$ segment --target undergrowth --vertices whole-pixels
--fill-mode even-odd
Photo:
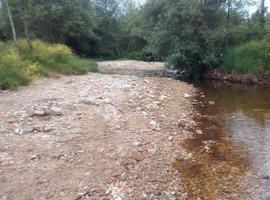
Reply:
[[[234,47],[227,49],[227,50],[224,56],[224,68],[227,70],[235,70],[243,73],[247,73],[256,75],[260,73],[266,74],[266,75],[270,76],[270,42],[266,40],[263,40],[259,41],[253,41]]]
[[[78,57],[73,54],[70,48],[64,45],[60,44],[49,44],[40,40],[36,40],[32,41],[33,50],[31,50],[29,46],[25,40],[19,40],[20,51],[18,52],[13,42],[0,43],[0,89],[14,89],[21,85],[27,85],[32,81],[45,76],[49,76],[54,73],[60,73],[69,75],[73,74],[78,75],[86,74],[88,72],[98,72],[97,64],[93,61],[87,59],[83,59]]]

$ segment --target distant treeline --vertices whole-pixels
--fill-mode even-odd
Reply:
[[[230,70],[235,68],[241,71],[258,73],[268,71],[268,65],[270,57],[270,49],[268,49],[270,38],[269,32],[270,28],[270,17],[267,13],[264,0],[255,1],[249,0],[148,0],[142,6],[135,0],[18,0],[1,0],[0,13],[0,40],[4,41],[14,39],[14,32],[12,35],[12,20],[16,37],[25,38],[30,42],[34,39],[41,39],[51,43],[63,43],[73,48],[76,53],[81,56],[105,59],[123,58],[136,59],[147,59],[165,61],[172,67],[193,71],[194,78],[198,76],[207,68],[223,67]],[[256,52],[255,60],[259,56],[261,60],[257,62],[253,60],[246,63],[240,63],[243,59],[250,58],[250,53]],[[256,12],[250,15],[250,6],[256,4],[258,8]],[[251,48],[258,48],[252,52]]]

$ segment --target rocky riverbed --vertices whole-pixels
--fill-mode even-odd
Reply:
[[[183,158],[191,156],[179,144],[190,135],[189,128],[194,125],[193,116],[192,97],[197,92],[193,86],[173,79],[141,76],[132,73],[128,75],[98,74],[90,74],[83,76],[62,76],[58,78],[47,78],[36,82],[30,86],[21,88],[16,91],[4,91],[0,92],[0,193],[0,199],[73,199],[111,199],[115,200],[138,199],[182,199],[186,197],[179,173],[173,169],[172,164],[176,158]],[[137,67],[158,73],[163,67],[163,63],[148,63],[140,62],[134,67],[126,61],[107,62],[99,64],[102,71],[106,73],[108,69],[115,72],[120,66],[123,71],[136,71]]]

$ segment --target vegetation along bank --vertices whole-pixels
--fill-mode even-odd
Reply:
[[[153,61],[166,61],[169,68],[188,71],[193,79],[199,79],[206,70],[221,69],[227,73],[234,72],[245,74],[250,74],[257,77],[262,75],[268,79],[269,75],[270,49],[269,33],[270,27],[270,16],[267,11],[265,0],[250,1],[228,0],[219,1],[211,0],[198,1],[194,0],[148,0],[144,2],[133,0],[80,0],[40,1],[28,0],[24,1],[6,0],[1,0],[0,9],[0,38],[1,44],[0,77],[0,84],[2,89],[15,87],[18,85],[28,83],[29,79],[33,79],[37,74],[25,76],[25,71],[30,71],[39,64],[38,75],[53,71],[69,73],[81,73],[90,70],[83,67],[89,65],[86,60],[78,60],[66,47],[53,44],[63,44],[72,49],[74,54],[84,58],[107,59],[131,59]],[[37,52],[42,48],[47,57],[38,57]],[[25,38],[22,42],[16,38]],[[57,53],[52,51],[56,47]]]

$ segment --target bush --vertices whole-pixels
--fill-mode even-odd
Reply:
[[[269,75],[270,75],[270,42],[265,40],[260,40],[262,41],[252,41],[242,45],[227,49],[227,50],[224,56],[224,68],[228,70],[235,70],[243,73],[247,73],[254,74],[263,73]]]
[[[129,52],[125,54],[121,56],[121,57],[125,59],[136,60],[143,60],[143,53],[139,52]]]
[[[85,59],[81,59],[73,55],[72,50],[66,46],[61,44],[49,44],[44,42],[40,40],[34,40],[32,43],[33,49],[31,50],[29,46],[25,40],[20,40],[19,43],[20,49],[20,53],[17,52],[17,50],[12,42],[0,43],[0,89],[15,88],[20,85],[24,85],[29,83],[33,80],[37,79],[43,76],[47,76],[55,72],[59,73],[68,74],[85,74],[90,71],[94,72],[98,72],[97,64],[92,61]]]

